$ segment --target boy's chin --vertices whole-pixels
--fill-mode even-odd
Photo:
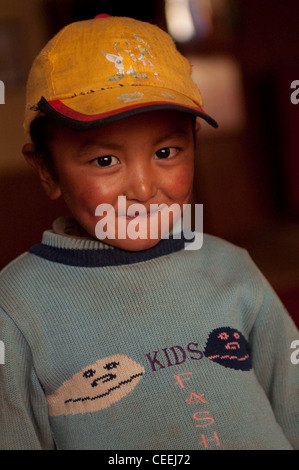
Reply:
[[[152,248],[160,242],[161,238],[151,239],[142,239],[138,238],[140,239],[115,239],[111,240],[107,239],[103,240],[98,240],[101,241],[107,244],[120,249],[128,251],[139,251],[146,250]]]

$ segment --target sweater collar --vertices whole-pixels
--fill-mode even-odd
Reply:
[[[191,242],[185,239],[183,233],[179,230],[181,226],[176,226],[171,234],[149,249],[135,252],[123,250],[104,243],[96,239],[73,236],[63,230],[63,221],[60,219],[59,223],[55,222],[53,226],[55,230],[49,230],[44,232],[42,242],[32,247],[29,252],[46,260],[70,266],[85,267],[97,267],[126,265],[143,262],[179,251],[183,249],[186,242]],[[69,218],[66,222],[66,226],[71,227]],[[60,229],[56,230],[59,225]]]

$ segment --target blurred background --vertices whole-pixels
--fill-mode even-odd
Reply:
[[[115,0],[0,0],[0,78],[5,88],[0,88],[0,232],[0,269],[35,243],[39,243],[43,231],[50,227],[55,217],[69,214],[61,201],[48,201],[34,173],[23,160],[21,149],[26,140],[22,127],[26,78],[33,59],[50,38],[68,22],[91,18],[100,13],[118,16],[127,16],[154,23],[170,33],[179,49],[192,63],[194,81],[198,84],[204,99],[204,109],[218,121],[220,129],[214,130],[203,122],[196,154],[196,170],[193,202],[204,204],[204,231],[222,237],[247,249],[254,260],[276,291],[299,326],[299,151],[298,147],[299,117],[299,0],[262,0],[144,0],[142,2]]]

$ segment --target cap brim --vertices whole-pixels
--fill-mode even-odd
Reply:
[[[48,116],[70,128],[78,130],[86,130],[98,127],[114,121],[149,111],[164,109],[183,111],[198,116],[203,119],[214,128],[218,127],[217,122],[200,107],[187,97],[171,90],[169,93],[163,88],[149,87],[134,87],[133,92],[131,87],[123,87],[117,88],[111,87],[109,90],[91,91],[85,94],[65,99],[48,101],[43,96],[38,104],[38,110]]]

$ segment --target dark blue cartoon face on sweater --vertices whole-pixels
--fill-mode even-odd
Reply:
[[[252,367],[249,344],[243,335],[238,330],[228,327],[213,329],[208,338],[204,354],[209,359],[225,367],[246,371],[250,370]]]

